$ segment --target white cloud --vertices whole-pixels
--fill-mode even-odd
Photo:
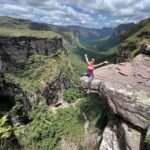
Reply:
[[[150,1],[148,0],[138,0],[140,1],[134,0],[85,0],[78,0],[74,1],[70,0],[63,0],[63,2],[71,5],[74,6],[84,9],[85,11],[89,11],[95,13],[109,13],[114,16],[123,17],[132,17],[137,16],[137,18],[142,14],[144,15],[142,16],[150,15],[150,11],[149,7],[150,5]]]
[[[98,16],[99,21],[100,20],[106,20],[108,18],[100,14]]]
[[[1,4],[0,15],[6,15],[20,17],[28,19],[32,19],[34,21],[38,21],[53,24],[66,25],[70,25],[74,24],[77,25],[81,25],[91,27],[97,27],[99,28],[103,26],[115,26],[121,23],[136,22],[140,20],[150,16],[149,1],[149,0],[109,0],[68,0],[1,0]]]

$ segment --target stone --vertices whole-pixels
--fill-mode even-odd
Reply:
[[[121,122],[118,127],[118,131],[117,132],[120,145],[121,149],[130,150],[140,150],[141,146],[142,146],[141,143],[142,136],[141,132],[138,131],[132,128],[131,126],[124,122]]]
[[[148,126],[150,123],[150,57],[140,54],[133,61],[129,63],[130,62],[115,64],[111,64],[100,68],[95,70],[94,72],[95,78],[92,83],[91,88],[91,90],[97,92],[101,97],[105,98],[105,100],[107,104],[112,111],[114,113],[120,116],[125,120],[145,130]],[[80,81],[80,84],[82,89],[86,89],[87,81],[87,77],[82,77]]]
[[[117,136],[117,120],[110,120],[105,128],[103,132],[102,140],[100,144],[99,150],[120,150],[119,141],[118,143]]]
[[[140,131],[138,131],[135,129],[129,124],[123,121],[119,118],[115,116],[113,116],[109,121],[107,125],[104,130],[102,137],[102,139],[100,145],[99,150],[139,150],[142,148],[140,147],[144,148],[146,147],[142,147],[145,144],[141,142],[142,135]]]
[[[146,143],[146,150],[149,150],[150,148],[150,126],[149,126],[146,133],[146,137],[145,137],[147,142]]]

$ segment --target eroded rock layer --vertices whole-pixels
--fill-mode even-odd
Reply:
[[[113,112],[118,115],[122,117],[127,121],[131,122],[134,125],[142,128],[145,129],[147,128],[150,122],[150,58],[147,56],[143,55],[139,55],[130,63],[128,63],[112,64],[95,70],[95,78],[93,82],[92,83],[92,90],[97,92],[103,97],[104,97],[107,103]],[[81,81],[81,87],[86,89],[87,85],[87,78],[82,76]]]

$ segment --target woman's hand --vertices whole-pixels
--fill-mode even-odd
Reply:
[[[87,54],[84,55],[87,63],[89,66],[90,63],[88,59]]]

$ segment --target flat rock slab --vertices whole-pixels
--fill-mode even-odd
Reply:
[[[113,64],[96,69],[94,73],[95,75],[95,79],[93,80],[91,90],[93,91],[97,91],[101,96],[105,98],[107,103],[110,107],[111,109],[114,113],[119,115],[131,123],[144,129],[146,129],[150,123],[150,57],[143,55],[139,54],[133,61],[129,63],[129,62],[117,64]],[[80,81],[80,85],[84,90],[87,86],[87,77],[82,77]]]

